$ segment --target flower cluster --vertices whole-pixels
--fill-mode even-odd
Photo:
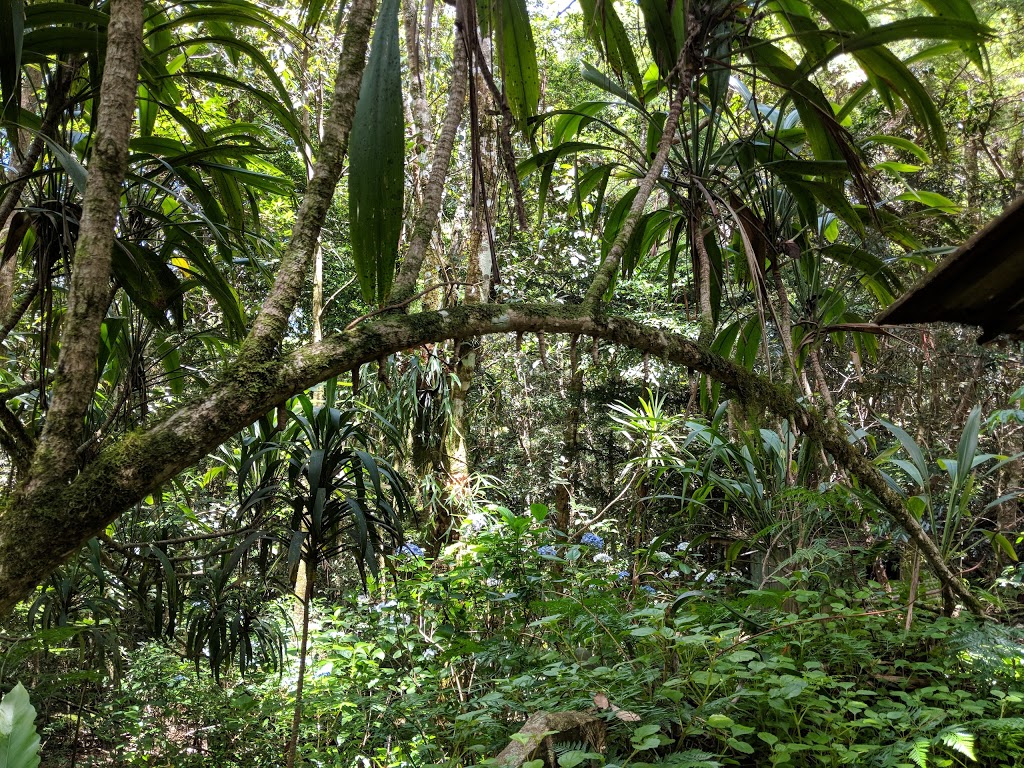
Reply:
[[[597,554],[593,556],[593,562],[598,563],[611,563],[613,560],[612,556],[602,552]]]
[[[594,548],[600,550],[604,549],[604,540],[596,534],[592,532],[588,532],[583,534],[580,540],[580,543]]]
[[[551,545],[544,545],[537,548],[537,553],[542,556],[553,557],[557,555],[555,548]]]
[[[396,550],[396,555],[399,555],[415,557],[420,557],[424,556],[425,552],[421,547],[411,542],[407,542]]]
[[[631,576],[630,571],[622,570],[617,572],[616,576],[618,580],[622,580],[629,579]]]
[[[682,541],[676,545],[675,550],[678,552],[684,552],[688,550],[690,546],[690,542]]]
[[[642,585],[638,588],[642,591],[649,594],[656,594],[656,590],[652,586],[648,585]]]

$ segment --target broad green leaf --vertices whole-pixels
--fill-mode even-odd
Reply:
[[[1001,550],[1011,561],[1018,562],[1018,558],[1014,546],[1002,533],[990,531],[982,530],[982,534],[989,540],[992,545],[993,549],[997,551]]]
[[[520,163],[517,168],[517,173],[520,178],[524,178],[539,168],[542,172],[539,187],[538,221],[543,221],[547,197],[551,179],[555,166],[562,158],[586,151],[602,151],[609,149],[603,145],[583,142],[569,141],[558,145],[551,149],[536,154]]]
[[[965,22],[969,24],[978,24],[978,19],[973,6],[970,0],[921,0],[922,4],[930,10],[937,16],[956,22]],[[960,46],[974,65],[984,73],[986,68],[982,48],[976,44],[965,43]]]
[[[36,712],[30,701],[28,693],[20,682],[0,700],[0,768],[36,768],[40,762],[38,754],[40,739],[34,724]]]
[[[885,83],[885,88],[899,97],[909,109],[917,124],[925,130],[928,137],[940,151],[944,151],[946,146],[945,126],[936,106],[927,90],[905,64],[886,48],[876,47],[856,52],[855,57],[863,70],[879,81]]]
[[[802,46],[817,59],[826,55],[826,35],[812,19],[807,4],[800,0],[771,0],[765,5],[775,13],[775,17],[789,34],[797,38]]]
[[[79,194],[84,196],[88,178],[87,169],[69,152],[54,140],[44,135],[43,138],[50,152],[67,173]]]
[[[661,77],[667,80],[678,59],[681,42],[685,39],[684,3],[667,0],[638,0],[643,15],[649,44]]]
[[[841,219],[856,232],[863,235],[864,229],[862,222],[855,209],[847,197],[843,188],[830,183],[812,180],[795,178],[788,178],[785,185],[790,188],[801,188],[807,191],[821,204]]]
[[[635,108],[641,113],[645,112],[643,104],[630,94],[617,83],[592,65],[585,61],[581,61],[581,73],[585,80],[597,86],[606,92],[615,96],[621,99]]]
[[[578,132],[594,121],[597,115],[613,103],[608,101],[589,101],[577,105],[570,110],[556,112],[559,116],[552,131],[551,145],[557,145],[575,137]]]
[[[880,418],[879,422],[891,433],[895,436],[910,458],[916,471],[913,476],[919,485],[923,485],[924,481],[929,475],[928,467],[923,453],[918,445],[904,429]]]
[[[891,146],[895,148],[903,150],[913,155],[924,164],[930,164],[931,160],[928,153],[911,140],[899,137],[881,134],[877,134],[867,137],[864,141],[865,146],[880,144]]]
[[[22,64],[33,63],[44,64],[50,56],[91,53],[100,57],[105,55],[106,39],[106,29],[99,30],[62,27],[34,28],[24,34],[22,46]]]
[[[904,173],[915,173],[922,170],[922,166],[914,165],[896,161],[882,161],[871,166],[876,170],[888,172],[897,176]]]
[[[874,27],[840,41],[839,45],[829,55],[826,60],[842,53],[854,53],[861,50],[885,45],[904,40],[941,40],[966,42],[977,44],[990,36],[991,30],[976,21],[972,22],[963,21],[954,23],[944,19],[932,17],[913,17]],[[823,65],[824,61],[816,62],[816,66]]]
[[[946,197],[938,193],[925,190],[913,190],[896,195],[893,199],[901,201],[912,202],[916,202],[929,208],[933,208],[941,211],[945,213],[958,213],[962,208]]]
[[[97,376],[102,377],[108,361],[113,354],[118,338],[125,329],[127,322],[125,318],[119,317],[108,317],[103,319],[100,330],[100,345],[97,366]]]
[[[981,406],[976,404],[969,414],[958,445],[957,458],[958,468],[956,474],[956,482],[958,486],[963,484],[974,467],[974,461],[977,450],[981,421]]]
[[[759,68],[767,79],[783,89],[796,108],[815,159],[821,161],[843,161],[847,159],[838,142],[842,131],[834,115],[833,108],[820,89],[807,78],[790,56],[777,46],[765,42],[748,48],[747,53],[755,67]]]
[[[384,0],[375,30],[356,108],[350,144],[349,201],[351,236],[353,256],[363,298],[369,303],[383,303],[390,292],[394,276],[403,215],[404,195],[404,158],[405,144],[398,25],[398,0]]]

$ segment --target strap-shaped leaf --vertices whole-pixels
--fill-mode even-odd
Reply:
[[[580,6],[583,12],[586,33],[604,56],[619,78],[628,78],[633,85],[638,97],[643,100],[643,81],[630,40],[623,24],[616,12],[612,0],[580,0]]]
[[[389,293],[393,281],[402,222],[404,195],[404,158],[405,144],[398,25],[398,0],[384,0],[375,31],[355,113],[350,146],[349,197],[351,237],[355,266],[363,297],[368,302],[383,302]]]
[[[540,97],[540,84],[535,45],[525,0],[493,0],[496,19],[495,30],[498,40],[498,46],[503,84],[508,105],[521,130],[525,130],[527,120],[536,114]]]
[[[770,81],[784,89],[795,105],[815,159],[820,160],[845,160],[844,154],[838,143],[837,137],[841,132],[830,103],[818,87],[805,77],[791,57],[775,45],[764,43],[750,48],[747,53],[756,67],[760,68]]]
[[[9,124],[13,121],[20,107],[22,46],[24,30],[24,0],[0,0],[0,119]],[[16,147],[18,143],[18,131],[14,128],[9,128],[8,135],[11,144]]]
[[[649,44],[661,77],[666,79],[678,59],[681,41],[685,39],[685,21],[683,13],[684,3],[667,0],[638,0],[643,13]]]
[[[937,16],[959,22],[962,21],[971,24],[978,24],[978,19],[970,0],[921,0],[922,4],[930,10]],[[960,46],[974,65],[980,70],[984,70],[984,58],[981,48],[978,44],[964,43]]]

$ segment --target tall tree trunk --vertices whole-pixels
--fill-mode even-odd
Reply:
[[[481,107],[489,92],[482,71],[487,62],[478,62],[469,92],[472,140],[472,219],[463,302],[466,306],[489,303],[495,279],[496,255],[493,251],[493,201],[497,201],[497,175],[493,163],[494,126]],[[445,450],[447,474],[444,480],[444,499],[437,512],[433,527],[433,546],[437,551],[455,536],[461,511],[470,491],[471,464],[468,447],[468,438],[472,423],[467,401],[475,376],[480,344],[479,338],[469,337],[454,340],[456,358]],[[478,55],[484,52],[477,46]]]
[[[322,103],[322,81],[318,76],[315,93],[310,78],[309,62],[314,41],[306,40],[303,46],[299,70],[296,74],[302,84],[300,109],[301,119],[300,124],[304,145],[301,149],[305,163],[307,184],[313,183],[315,167],[313,160],[315,153],[313,137],[320,137],[322,129],[322,111],[316,106]],[[314,344],[323,341],[324,284],[322,243],[318,240],[314,243],[311,309],[311,337]],[[293,591],[297,601],[293,615],[293,624],[299,626],[303,619],[303,613],[307,611],[305,596],[311,579],[306,558],[299,559]],[[318,389],[311,394],[314,404],[323,406],[323,391]],[[283,429],[285,424],[279,423],[277,429]]]

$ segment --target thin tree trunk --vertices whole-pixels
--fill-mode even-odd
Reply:
[[[391,296],[393,305],[400,305],[413,297],[431,237],[441,209],[447,176],[451,162],[455,139],[464,114],[468,82],[467,48],[461,31],[454,42],[452,73],[445,116],[442,123],[434,149],[429,177],[423,189],[421,205],[413,227],[409,245],[395,280]],[[409,305],[404,305],[401,311],[407,311]],[[457,23],[456,30],[463,28]],[[462,16],[457,13],[457,22]]]
[[[304,593],[302,597],[302,619],[301,636],[299,652],[299,665],[296,686],[296,696],[293,714],[290,736],[285,755],[287,768],[293,768],[296,764],[299,734],[302,716],[302,702],[309,630],[310,608],[314,579],[310,577],[306,580]]]
[[[584,305],[595,311],[604,298],[620,265],[623,254],[666,163],[677,132],[684,99],[689,92],[687,85],[680,85],[671,101],[661,138],[649,169],[639,185],[637,193],[612,245],[599,267],[584,299]],[[685,45],[677,66],[683,73],[679,81],[684,84],[690,82],[692,73],[687,61]]]
[[[570,536],[572,524],[571,513],[572,502],[579,479],[579,434],[583,397],[584,373],[581,365],[578,347],[579,337],[574,335],[570,344],[570,378],[567,395],[568,409],[566,415],[566,424],[563,439],[564,479],[555,488],[556,529],[567,537]]]
[[[243,347],[242,356],[253,363],[268,359],[278,354],[281,341],[288,327],[289,319],[305,287],[307,274],[343,168],[363,72],[375,5],[374,0],[352,0],[348,13],[342,52],[335,81],[330,113],[324,123],[323,134],[313,175],[296,215],[291,238],[282,257],[275,281],[264,302]]]

